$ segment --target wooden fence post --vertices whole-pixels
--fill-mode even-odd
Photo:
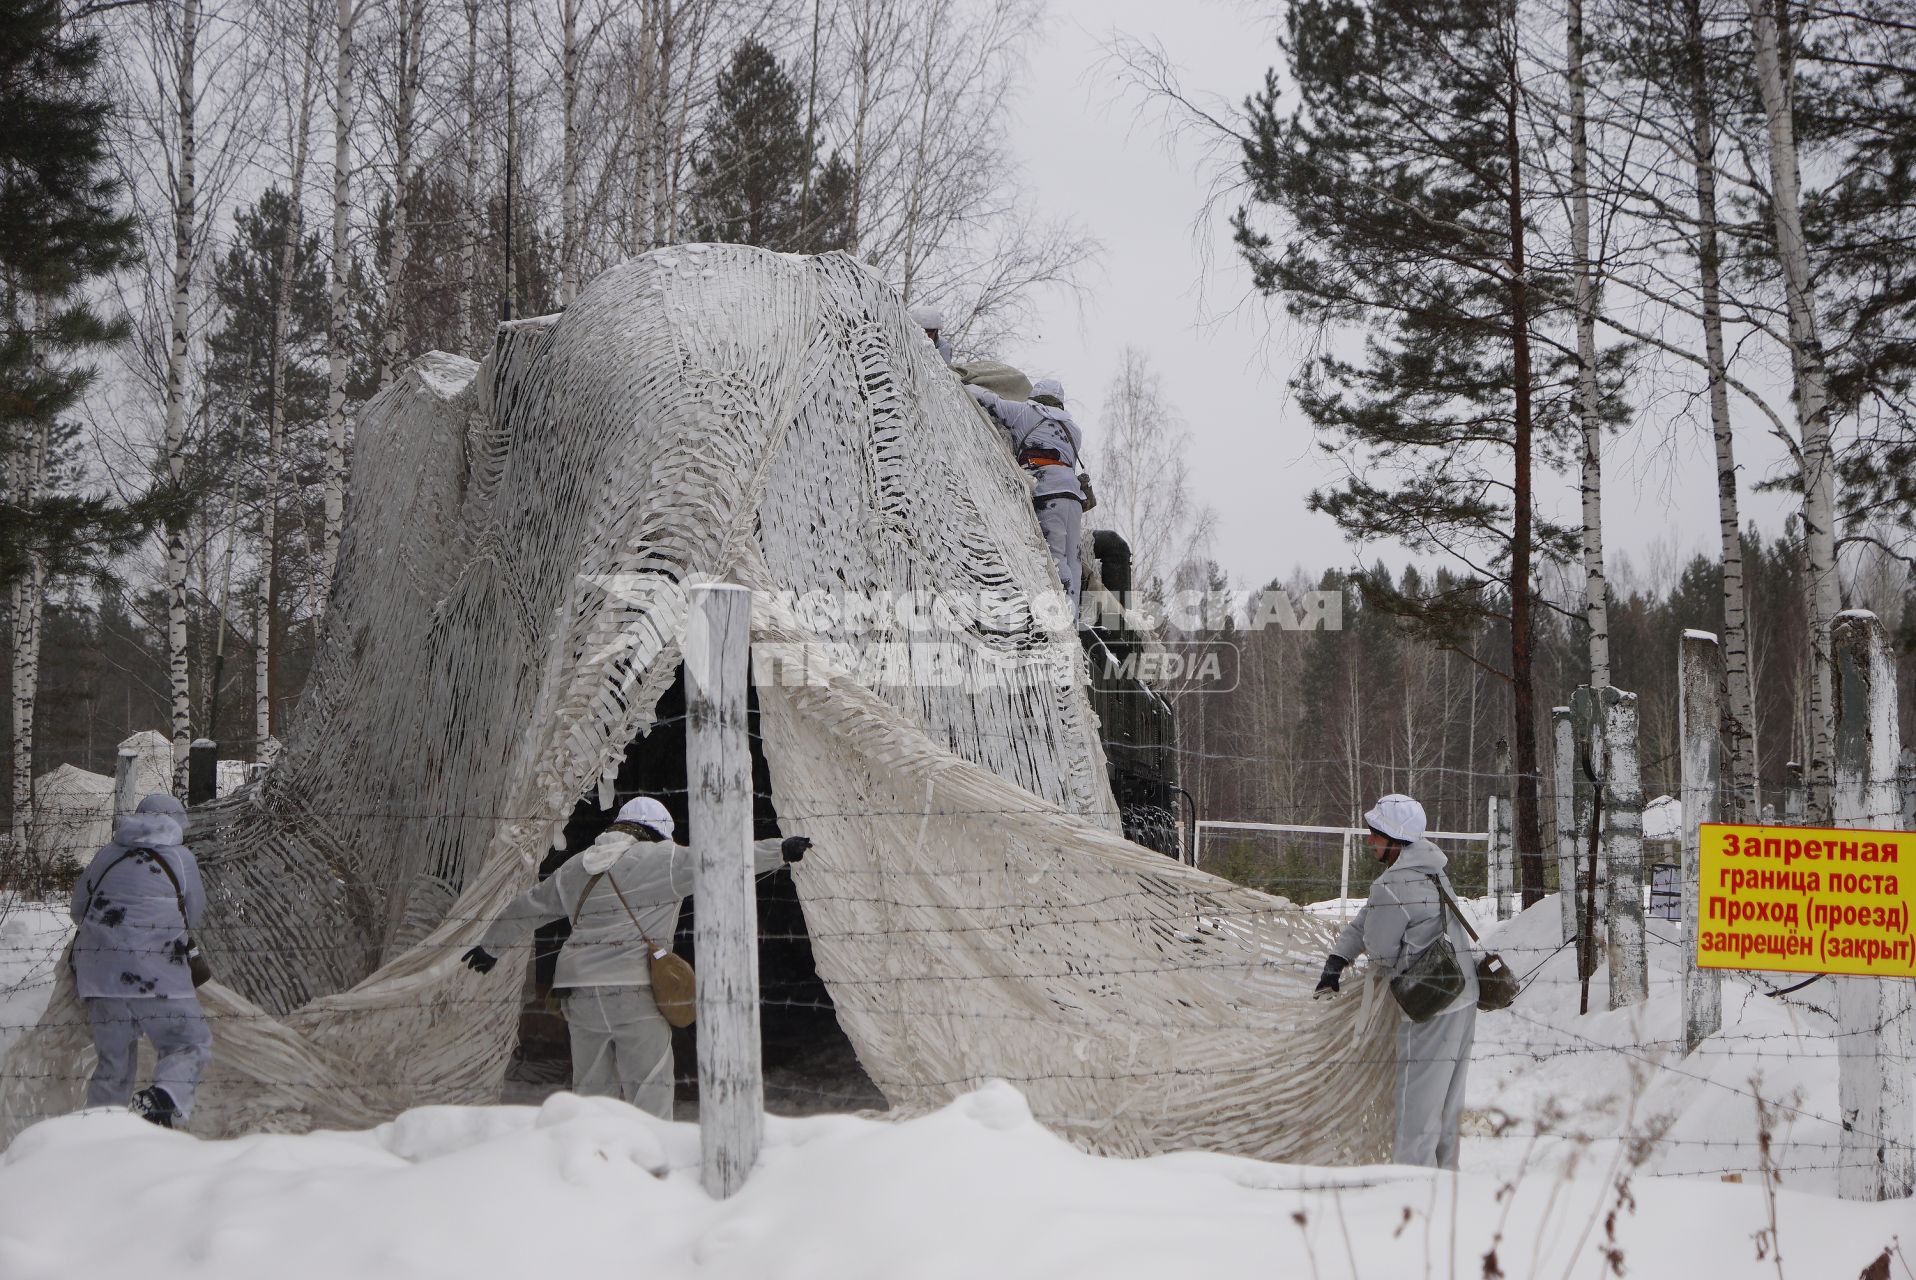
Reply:
[[[1607,907],[1608,941],[1609,1006],[1612,1010],[1648,1000],[1648,982],[1643,896],[1642,801],[1638,747],[1637,695],[1610,687],[1596,691],[1601,705],[1606,765],[1604,769],[1603,844],[1609,879]]]
[[[1554,739],[1554,809],[1557,837],[1559,894],[1562,919],[1562,940],[1567,943],[1578,936],[1579,902],[1576,852],[1578,847],[1574,800],[1576,745],[1569,706],[1558,706],[1551,710]]]
[[[756,902],[753,872],[753,800],[747,722],[747,690],[752,594],[742,587],[716,584],[692,587],[684,649],[687,705],[687,775],[691,841],[697,851],[694,933],[698,969],[697,1032],[703,1186],[711,1196],[724,1198],[739,1190],[756,1161],[762,1141],[763,1083],[759,1015]]]
[[[1838,1191],[1845,1200],[1888,1200],[1909,1196],[1916,1187],[1916,1126],[1912,1125],[1910,1065],[1914,1023],[1910,980],[1837,976],[1839,1099],[1842,1121]],[[1902,814],[1896,774],[1899,752],[1895,663],[1885,631],[1872,613],[1848,610],[1833,621],[1831,640],[1836,670],[1836,737],[1832,802],[1834,822],[1842,827],[1894,829]]]
[[[1721,979],[1718,970],[1698,968],[1696,952],[1701,915],[1699,825],[1722,821],[1721,744],[1723,660],[1716,635],[1689,629],[1679,641],[1679,718],[1681,750],[1682,851],[1680,928],[1684,1037],[1686,1054],[1721,1028]]]

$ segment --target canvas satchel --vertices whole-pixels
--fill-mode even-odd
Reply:
[[[1450,1005],[1464,990],[1466,981],[1445,927],[1435,941],[1418,953],[1408,965],[1390,979],[1391,993],[1406,1016],[1416,1023],[1426,1022]]]
[[[652,942],[616,883],[604,873],[597,873],[589,879],[581,893],[574,914],[575,923],[583,908],[584,902],[600,879],[606,878],[619,902],[639,932],[648,953],[651,990],[660,1014],[671,1027],[680,1028],[690,1027],[696,1019],[696,976],[691,964],[667,948],[660,948]]]
[[[963,384],[980,386],[1005,400],[1022,401],[1029,399],[1032,385],[1026,374],[1011,366],[993,360],[977,360],[951,366]]]
[[[1497,953],[1484,952],[1476,961],[1476,970],[1479,983],[1479,995],[1476,1006],[1481,1011],[1497,1011],[1510,1007],[1519,993],[1520,985],[1514,973]],[[1433,876],[1446,907],[1454,913],[1474,944],[1481,944],[1481,939],[1439,880]]]

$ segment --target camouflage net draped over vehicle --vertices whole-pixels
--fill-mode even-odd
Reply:
[[[1379,1158],[1388,1140],[1391,1012],[1369,984],[1327,1007],[1309,999],[1330,928],[1287,903],[1195,871],[1122,840],[1079,667],[1076,636],[998,614],[960,619],[933,657],[918,657],[896,616],[845,620],[791,607],[782,593],[1033,595],[1055,586],[1020,469],[887,287],[848,257],[788,257],[731,245],[662,249],[604,274],[561,316],[508,324],[483,364],[437,353],[422,358],[360,414],[344,542],[315,674],[275,767],[256,785],[195,813],[192,834],[213,902],[203,936],[220,978],[202,992],[217,1042],[192,1128],[202,1134],[372,1125],[412,1105],[495,1101],[518,1023],[519,984],[472,974],[457,962],[503,903],[529,885],[579,799],[613,775],[675,677],[687,584],[728,578],[756,589],[754,664],[774,800],[783,826],[817,840],[795,875],[820,973],[864,1067],[895,1109],[916,1113],[993,1076],[1019,1084],[1040,1118],[1089,1150],[1127,1155],[1194,1147],[1325,1164]],[[44,1017],[0,1069],[0,1136],[79,1105],[92,1054],[83,1011],[64,972]],[[881,679],[865,659],[887,646],[894,667]]]

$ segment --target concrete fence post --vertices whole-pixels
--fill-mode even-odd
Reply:
[[[1494,901],[1496,916],[1499,921],[1510,919],[1514,879],[1514,852],[1513,811],[1511,793],[1511,752],[1507,740],[1498,739],[1493,754],[1494,783],[1488,805],[1487,872],[1488,890]]]
[[[703,1186],[712,1197],[726,1198],[740,1189],[759,1156],[763,1127],[763,1070],[760,1035],[756,900],[753,871],[753,797],[747,721],[747,690],[751,613],[751,592],[732,585],[704,585],[691,588],[685,656],[687,711],[687,777],[691,841],[697,851],[694,928],[697,963],[697,1032]]]
[[[1721,1029],[1721,979],[1718,971],[1697,966],[1697,938],[1701,916],[1699,824],[1722,821],[1721,691],[1724,666],[1717,636],[1707,632],[1686,630],[1679,642],[1679,720],[1681,760],[1682,849],[1680,929],[1685,1052],[1693,1052],[1701,1042]]]
[[[1900,754],[1898,775],[1901,802],[1899,830],[1916,830],[1916,751],[1905,745]]]
[[[1612,1010],[1648,1001],[1648,981],[1643,899],[1642,802],[1638,740],[1637,695],[1610,686],[1597,691],[1601,711],[1606,765],[1604,769],[1603,845],[1609,880],[1607,899],[1609,1006]]]
[[[133,812],[144,795],[140,793],[138,776],[140,757],[138,750],[123,745],[118,750],[115,763],[114,812],[117,818]]]
[[[1895,1200],[1916,1192],[1916,1126],[1912,1125],[1910,1057],[1916,1032],[1909,978],[1833,977],[1837,985],[1839,1100],[1842,1122],[1838,1191],[1844,1199]],[[1836,731],[1832,809],[1836,826],[1895,830],[1903,809],[1896,778],[1900,752],[1894,656],[1886,633],[1874,614],[1849,610],[1833,620],[1831,641],[1836,671]]]

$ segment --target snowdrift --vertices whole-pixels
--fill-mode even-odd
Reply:
[[[1152,1280],[1213,1275],[1328,1280],[1494,1275],[1779,1280],[1856,1276],[1911,1225],[1907,1204],[1849,1204],[1782,1190],[1772,1210],[1760,1185],[1619,1178],[1593,1166],[1577,1176],[1452,1174],[1392,1167],[1337,1169],[1272,1165],[1206,1153],[1117,1161],[1083,1154],[1038,1126],[1016,1090],[997,1083],[926,1117],[893,1125],[853,1117],[769,1118],[762,1163],[736,1197],[715,1202],[700,1190],[697,1130],[655,1120],[619,1102],[560,1094],[536,1108],[426,1108],[372,1130],[206,1142],[158,1130],[124,1114],[92,1112],[50,1121],[18,1139],[0,1162],[0,1273],[12,1280],[53,1280],[133,1271],[156,1280],[418,1280],[643,1274],[650,1280],[881,1280],[950,1278]]]

